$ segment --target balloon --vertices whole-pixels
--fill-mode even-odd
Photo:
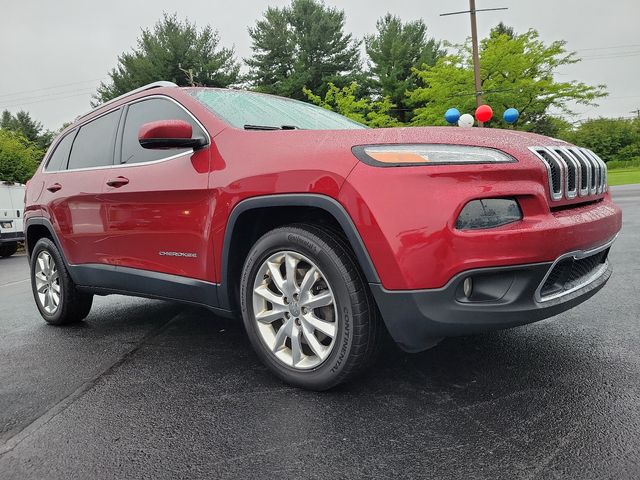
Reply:
[[[473,117],[469,114],[465,114],[461,115],[458,121],[458,125],[461,127],[471,127],[474,125],[474,121]]]
[[[517,109],[513,108],[509,108],[504,112],[503,117],[504,121],[509,124],[513,124],[514,123],[518,120],[519,116],[519,112]]]
[[[482,105],[477,108],[475,113],[476,119],[480,122],[487,122],[491,119],[493,115],[493,111],[489,105]]]
[[[448,123],[453,124],[457,123],[461,115],[458,109],[454,108],[449,108],[445,113],[445,119]]]

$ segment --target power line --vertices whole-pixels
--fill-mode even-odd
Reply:
[[[86,80],[53,86],[36,89],[31,90],[27,90],[16,92],[0,94],[0,98],[2,98],[10,96],[14,96],[23,94],[34,93],[43,91],[52,90],[65,87],[77,85],[90,82],[96,82],[103,79],[94,79],[90,80]]]
[[[78,89],[66,90],[58,92],[53,92],[49,94],[39,94],[34,96],[30,96],[19,98],[14,98],[0,99],[0,102],[4,102],[8,104],[14,104],[18,105],[22,103],[27,102],[36,101],[40,99],[44,99],[58,96],[63,95],[75,93],[81,94],[82,93],[90,93],[95,90],[91,87],[83,87],[85,88]]]
[[[627,45],[621,45],[604,47],[584,48],[575,50],[578,51],[584,51],[601,50],[618,49],[623,48],[636,47],[640,47],[640,44],[625,44]]]
[[[0,109],[20,107],[33,104],[57,100],[61,100],[81,96],[89,96],[92,91],[87,91],[89,92],[78,93],[60,97],[51,97],[45,98],[41,100],[37,100],[28,102],[13,104],[5,104],[4,106],[0,106]]]
[[[585,57],[581,58],[582,61],[597,60],[611,59],[628,58],[633,57],[640,56],[640,52],[630,52],[628,53],[616,55],[609,55],[593,56]]]

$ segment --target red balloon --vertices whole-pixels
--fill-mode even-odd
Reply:
[[[476,109],[475,114],[477,121],[482,122],[487,122],[491,119],[493,115],[493,111],[491,107],[488,105],[481,105]]]

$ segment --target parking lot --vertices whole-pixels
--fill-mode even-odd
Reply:
[[[555,318],[520,328],[477,336],[448,339],[432,350],[411,356],[388,345],[372,370],[355,382],[321,394],[289,387],[270,375],[251,350],[240,322],[221,319],[203,309],[164,302],[115,296],[97,297],[86,323],[61,329],[44,324],[33,305],[25,255],[0,260],[0,475],[1,479],[177,478],[640,478],[640,185],[614,188],[614,197],[624,211],[624,228],[611,253],[615,273],[607,286],[592,300]]]

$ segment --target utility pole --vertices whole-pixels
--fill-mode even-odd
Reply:
[[[631,113],[636,114],[639,119],[640,117],[640,109],[637,109],[630,112]]]
[[[476,107],[482,106],[482,97],[480,73],[479,46],[478,47],[477,28],[476,13],[475,0],[469,0],[469,9],[471,24],[472,46],[472,50],[474,74],[474,78],[476,102]]]
[[[507,10],[508,7],[493,8],[485,9],[476,9],[475,0],[469,0],[469,10],[465,11],[460,11],[441,14],[440,16],[448,16],[469,13],[471,22],[472,55],[474,74],[474,79],[476,103],[476,107],[483,105],[482,96],[480,72],[479,45],[478,46],[476,12],[486,11]],[[483,122],[478,122],[479,127],[483,126]]]

